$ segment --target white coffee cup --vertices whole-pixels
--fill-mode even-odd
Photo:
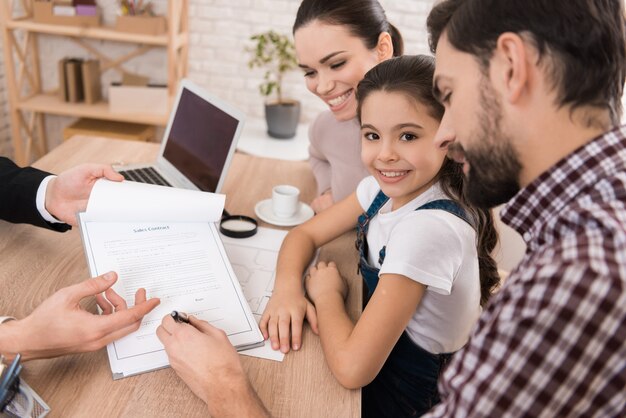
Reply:
[[[289,218],[296,214],[300,206],[299,197],[300,192],[297,187],[289,185],[277,185],[272,190],[272,209],[275,215],[280,218]]]

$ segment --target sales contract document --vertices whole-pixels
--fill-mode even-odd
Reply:
[[[125,299],[128,306],[134,305],[134,293],[141,288],[146,289],[147,297],[159,297],[162,303],[145,316],[138,330],[108,345],[107,349],[114,380],[167,366],[169,362],[163,346],[155,334],[163,318],[174,310],[186,312],[206,321],[225,331],[232,344],[239,350],[263,344],[263,338],[225,252],[215,224],[220,220],[225,200],[224,195],[143,184],[128,181],[118,182],[99,180],[93,188],[86,211],[77,215],[91,275],[98,276],[109,271],[116,271],[119,279],[112,288]]]

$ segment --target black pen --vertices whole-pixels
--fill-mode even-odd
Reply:
[[[171,312],[171,315],[176,322],[189,324],[189,319],[187,314],[183,312],[180,312],[175,310]]]

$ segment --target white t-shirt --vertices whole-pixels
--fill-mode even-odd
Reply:
[[[420,347],[434,354],[458,351],[467,341],[471,331],[481,312],[480,301],[480,285],[475,231],[470,225],[455,215],[442,210],[414,210],[430,201],[447,198],[437,183],[401,208],[391,211],[391,198],[370,221],[367,237],[369,251],[368,261],[372,267],[380,268],[380,274],[398,274],[425,285],[426,291],[406,329],[409,336]],[[365,212],[381,188],[372,176],[361,180],[356,192],[358,200]],[[378,262],[380,248],[386,245],[386,254],[382,267]]]

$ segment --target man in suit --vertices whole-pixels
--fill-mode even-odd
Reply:
[[[47,299],[28,316],[18,320],[8,317],[0,317],[0,353],[9,359],[20,353],[24,360],[53,357],[66,354],[97,350],[114,340],[118,339],[139,328],[143,316],[159,305],[159,299],[146,300],[145,290],[140,289],[135,296],[135,306],[128,308],[125,301],[110,288],[118,277],[113,271],[105,274],[59,290]],[[104,178],[115,181],[122,181],[123,177],[108,165],[86,164],[75,167],[56,176],[31,167],[21,168],[5,157],[0,157],[0,219],[15,223],[26,223],[59,231],[66,231],[76,224],[75,214],[85,209],[91,190],[98,179]],[[105,315],[95,315],[81,308],[79,300],[93,295]]]
[[[58,177],[32,167],[20,168],[8,158],[0,157],[0,219],[15,223],[28,223],[33,225],[60,231],[65,231],[75,224],[75,213],[84,209],[88,198],[95,181],[101,178],[117,181],[121,181],[123,177],[109,166],[105,165],[89,164],[78,166],[63,173]]]
[[[53,228],[57,230],[62,231],[69,229],[69,225],[62,223],[57,223],[53,224],[46,221],[34,203],[40,186],[42,186],[42,192],[46,190],[46,185],[41,184],[43,180],[50,176],[50,174],[30,167],[25,168],[21,168],[16,165],[9,159],[4,157],[0,157],[0,219],[15,223],[29,223],[37,226]]]

